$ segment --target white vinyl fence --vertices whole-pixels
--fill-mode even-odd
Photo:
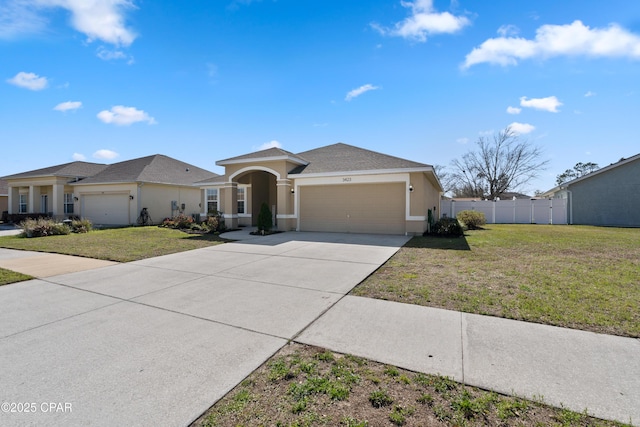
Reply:
[[[465,210],[476,210],[484,213],[486,218],[486,223],[504,223],[567,224],[567,199],[518,199],[514,200],[502,200],[492,201],[488,200],[478,201],[465,201],[441,200],[441,216],[455,217],[458,212]]]

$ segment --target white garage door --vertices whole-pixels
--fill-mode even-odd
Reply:
[[[405,183],[381,183],[379,184],[359,184],[316,186],[303,186],[299,188],[300,194],[300,231],[352,232],[357,233],[396,234],[405,234],[406,229],[405,214]]]
[[[129,199],[128,194],[101,194],[99,195],[86,195],[82,197],[82,203],[81,216],[90,220],[95,224],[116,225],[124,225],[130,223],[129,216]]]

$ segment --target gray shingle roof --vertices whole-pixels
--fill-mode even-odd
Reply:
[[[82,178],[92,176],[105,169],[108,165],[78,161],[67,163],[20,173],[3,177],[3,179],[12,179],[27,178],[47,176],[77,177]]]
[[[79,182],[79,184],[95,184],[129,182],[137,182],[156,183],[180,185],[191,185],[199,181],[215,178],[217,174],[197,167],[164,155],[157,154],[150,156],[144,157],[121,162],[110,165],[98,174]]]
[[[299,166],[289,173],[302,175],[319,173],[382,170],[426,168],[431,166],[429,165],[420,163],[380,153],[341,143],[339,143],[296,154],[297,156],[305,159],[310,163],[305,166]]]

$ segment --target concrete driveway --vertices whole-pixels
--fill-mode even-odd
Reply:
[[[409,238],[400,236],[300,233],[290,232],[150,259],[39,279],[0,287],[0,352],[2,363],[0,402],[4,402],[0,414],[0,425],[187,425],[301,331],[335,304],[350,290],[396,252]]]

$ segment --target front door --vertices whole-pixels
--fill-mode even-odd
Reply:
[[[46,214],[48,213],[48,195],[41,195],[41,213]]]

